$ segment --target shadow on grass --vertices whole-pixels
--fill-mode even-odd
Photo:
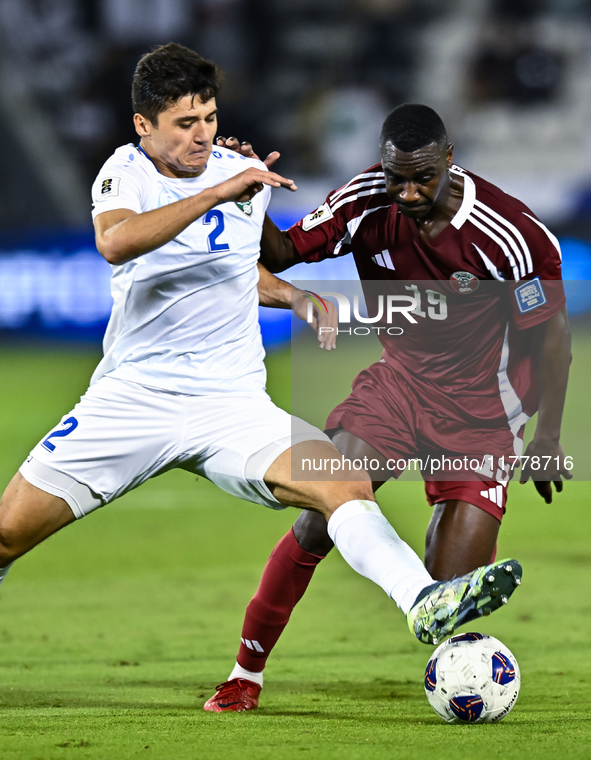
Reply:
[[[112,678],[105,682],[88,681],[89,696],[71,690],[55,691],[0,687],[0,709],[28,708],[33,709],[56,708],[76,709],[103,708],[107,709],[189,711],[198,710],[206,698],[214,693],[215,685],[197,684],[189,679],[163,680]],[[264,715],[312,715],[330,717],[324,707],[332,707],[335,700],[342,701],[343,712],[347,712],[350,702],[381,702],[385,706],[394,702],[408,704],[422,702],[424,698],[420,685],[411,681],[398,681],[386,679],[375,679],[367,682],[356,681],[313,682],[305,681],[273,681],[265,691],[265,702],[270,705],[277,700],[283,705],[276,710],[271,706],[265,707]],[[171,692],[171,700],[146,701],[144,692],[135,701],[129,691],[164,690]],[[290,701],[297,703],[308,702],[308,709],[297,710],[285,705]],[[117,699],[117,693],[122,689],[128,690],[125,700]]]
[[[369,681],[349,681],[345,680],[325,682],[317,681],[308,682],[304,681],[276,681],[270,682],[266,690],[269,695],[283,694],[306,695],[317,697],[352,699],[359,701],[405,700],[403,701],[424,699],[422,685],[418,682],[410,680],[400,681],[389,679],[376,678]]]
[[[206,698],[213,693],[213,686],[196,687],[195,683],[183,680],[126,681],[121,679],[111,683],[88,682],[87,694],[80,692],[0,688],[0,713],[28,716],[27,721],[36,720],[35,714],[47,710],[46,720],[64,719],[65,714],[82,717],[85,711],[99,711],[102,719],[119,718],[124,714],[130,719],[152,717],[176,724],[206,721],[213,731],[239,725],[236,721],[254,721],[262,725],[272,725],[273,720],[282,719],[299,726],[302,719],[311,720],[310,732],[315,732],[313,726],[330,721],[344,725],[361,721],[378,729],[399,726],[422,726],[423,730],[474,731],[474,726],[448,726],[429,710],[420,684],[409,681],[389,680],[314,682],[308,681],[275,681],[265,691],[261,708],[255,712],[218,714],[203,712],[201,708]],[[589,725],[591,718],[586,706],[579,703],[563,704],[559,714],[553,706],[538,703],[530,698],[523,711],[518,710],[500,726],[478,726],[479,731],[498,730],[510,733],[534,729],[545,736],[559,734],[565,730],[581,731]],[[170,690],[170,699],[146,699],[146,690],[151,690],[151,697],[159,690]],[[97,713],[91,712],[89,717],[96,721]],[[119,691],[126,687],[125,699]]]
[[[423,691],[420,682],[411,680],[399,681],[388,679],[377,678],[370,681],[332,681],[328,682],[293,680],[271,680],[265,688],[265,695],[269,697],[280,695],[308,696],[312,698],[320,697],[353,699],[358,701],[391,700],[402,700],[423,699]],[[157,680],[143,679],[131,680],[110,678],[107,683],[107,687],[169,689],[208,694],[215,690],[215,683],[205,684],[186,679],[174,679]]]

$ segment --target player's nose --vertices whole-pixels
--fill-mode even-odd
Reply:
[[[210,136],[207,129],[205,124],[198,122],[194,127],[192,135],[193,141],[198,144],[202,143],[207,142]]]
[[[420,200],[420,196],[417,185],[413,183],[408,183],[403,186],[398,195],[399,199],[402,203],[410,205],[419,201]]]

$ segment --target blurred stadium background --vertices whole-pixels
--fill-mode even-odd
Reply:
[[[285,227],[319,204],[327,192],[378,159],[377,139],[383,115],[405,100],[429,103],[440,112],[456,145],[456,161],[523,199],[562,240],[566,279],[591,279],[591,1],[579,0],[320,0],[0,0],[0,157],[3,168],[0,197],[0,338],[6,340],[35,337],[99,342],[110,310],[109,268],[95,250],[90,220],[90,184],[103,162],[118,145],[135,141],[129,93],[132,73],[139,55],[160,43],[177,40],[218,61],[227,73],[221,101],[220,133],[250,140],[262,156],[274,148],[282,151],[281,172],[296,179],[300,189],[294,196],[276,191],[271,210],[278,224]],[[289,315],[262,309],[261,320],[267,346],[279,345],[289,337]],[[581,285],[570,289],[571,314],[591,311],[591,294]],[[355,277],[351,261],[326,264],[314,277]],[[311,276],[292,270],[293,278]]]

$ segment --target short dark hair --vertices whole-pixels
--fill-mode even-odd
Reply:
[[[155,124],[160,113],[186,95],[198,96],[203,104],[216,96],[219,90],[222,74],[216,64],[203,58],[195,52],[177,43],[168,43],[142,56],[138,63],[134,74],[132,86],[132,102],[134,110]]]
[[[402,104],[389,113],[383,124],[380,137],[380,146],[383,147],[388,141],[404,152],[412,152],[433,143],[442,144],[447,144],[447,135],[445,127],[440,117],[434,110],[427,106],[419,104]]]

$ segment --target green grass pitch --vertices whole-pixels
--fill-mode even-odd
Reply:
[[[510,508],[501,533],[500,556],[516,556],[524,564],[524,582],[507,608],[478,624],[478,629],[501,638],[517,656],[523,675],[522,693],[514,711],[498,726],[447,726],[433,713],[423,694],[423,670],[431,650],[410,637],[403,617],[379,589],[349,569],[335,551],[322,565],[269,663],[260,711],[247,714],[205,714],[200,707],[233,666],[244,608],[252,594],[269,551],[295,518],[293,510],[278,513],[234,499],[184,472],[173,472],[152,481],[115,503],[66,529],[17,562],[0,591],[0,760],[153,758],[159,760],[290,760],[294,758],[360,759],[445,757],[462,758],[587,758],[591,756],[591,702],[590,484],[571,482],[551,507],[545,505],[530,486],[511,485]],[[93,352],[5,350],[0,364],[1,480],[4,486],[36,441],[70,408],[84,390],[97,357]],[[429,513],[419,482],[389,483],[379,495],[383,509],[403,536],[421,553]],[[281,405],[289,406],[290,355],[278,352],[269,358],[270,392]],[[587,399],[591,352],[583,352],[583,361],[573,363],[573,392]],[[590,419],[580,419],[582,436]]]

